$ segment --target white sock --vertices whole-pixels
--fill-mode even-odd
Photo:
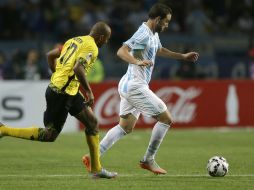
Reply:
[[[157,152],[162,141],[168,130],[170,126],[170,125],[165,124],[160,122],[157,122],[154,127],[152,131],[151,137],[150,140],[148,147],[144,156],[144,160],[150,160],[154,159]]]
[[[127,134],[122,128],[119,124],[118,125],[110,129],[101,141],[100,144],[100,156],[102,156],[108,149],[112,147],[115,142],[116,142],[122,137]]]

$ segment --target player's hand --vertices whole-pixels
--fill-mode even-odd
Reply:
[[[199,54],[196,52],[191,52],[183,54],[183,59],[186,61],[196,62],[198,60]]]
[[[136,65],[143,66],[149,66],[153,65],[153,62],[149,60],[140,60],[136,62]]]
[[[87,98],[85,104],[91,107],[92,105],[93,107],[94,101],[94,96],[92,92],[87,92],[86,94]]]

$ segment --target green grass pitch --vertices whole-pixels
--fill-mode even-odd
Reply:
[[[104,179],[94,180],[90,179],[81,162],[82,155],[88,152],[85,136],[82,132],[74,134],[61,134],[55,143],[46,143],[34,142],[7,137],[0,139],[0,190],[26,190],[30,189],[39,190],[64,190],[68,189],[73,190],[123,190],[127,189],[134,190],[204,190],[202,189],[211,190],[250,190],[254,189],[254,129],[217,130],[213,129],[208,130],[204,129],[198,130],[183,130],[171,129],[165,138],[158,152],[156,159],[160,166],[169,172],[163,176],[157,176],[149,172],[138,167],[138,163],[145,151],[150,137],[151,130],[136,130],[133,133],[125,137],[113,146],[102,158],[102,164],[107,169],[116,171],[120,174],[116,179],[110,180]],[[229,172],[225,177],[217,178],[208,176],[206,169],[207,160],[214,155],[220,155],[226,158],[229,163]],[[101,137],[106,133],[101,132]]]

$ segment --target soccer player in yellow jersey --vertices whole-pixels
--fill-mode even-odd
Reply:
[[[87,142],[89,147],[91,158],[91,176],[94,178],[113,178],[117,176],[117,173],[108,171],[102,168],[99,157],[99,135],[98,122],[91,108],[94,102],[94,96],[88,82],[87,81],[86,76],[98,56],[98,49],[109,40],[111,33],[110,27],[105,22],[97,22],[92,28],[89,35],[76,37],[70,39],[63,45],[60,56],[57,53],[57,49],[51,51],[47,54],[47,58],[49,66],[52,71],[51,81],[46,91],[46,102],[47,106],[44,115],[44,122],[45,128],[34,127],[26,128],[13,128],[0,123],[0,136],[8,136],[45,142],[53,142],[60,133],[66,120],[68,113],[75,117],[86,126],[85,130]],[[85,97],[80,94],[79,89],[80,83],[85,91]]]

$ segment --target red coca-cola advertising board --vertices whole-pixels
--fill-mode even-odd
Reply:
[[[155,81],[150,83],[150,87],[166,104],[173,117],[174,123],[174,128],[207,127],[218,127],[222,126],[239,127],[254,126],[254,103],[253,99],[254,95],[254,81],[246,80],[238,81],[226,80],[224,81]],[[99,120],[100,126],[102,128],[110,128],[116,125],[119,120],[119,105],[120,99],[117,88],[119,82],[106,82],[99,84],[91,84],[95,97],[94,111]],[[151,128],[155,124],[155,120],[141,115],[136,128]]]

